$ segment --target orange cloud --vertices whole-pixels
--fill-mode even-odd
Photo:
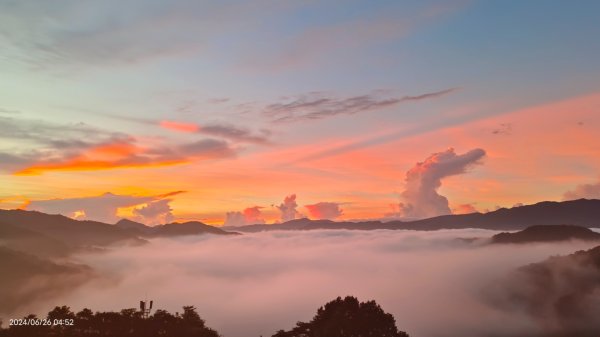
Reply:
[[[29,205],[31,201],[25,197],[23,196],[16,196],[12,197],[7,197],[9,198],[0,199],[0,208],[17,209],[26,209],[28,205]]]
[[[36,175],[48,171],[85,171],[124,168],[159,167],[188,163],[195,159],[207,159],[229,157],[235,155],[234,149],[230,148],[228,142],[212,139],[205,139],[194,142],[172,146],[144,148],[134,145],[131,140],[108,143],[97,145],[84,150],[78,154],[55,159],[51,159],[32,164],[14,173],[14,175]]]
[[[469,204],[461,204],[452,209],[452,213],[455,214],[468,214],[477,212],[477,210],[473,205]]]
[[[171,130],[181,132],[189,133],[193,133],[197,132],[201,129],[198,125],[191,123],[178,122],[174,121],[173,121],[164,120],[159,123],[161,127]]]
[[[158,162],[139,162],[117,161],[106,161],[90,160],[83,158],[77,158],[63,162],[35,164],[19,171],[15,172],[14,175],[38,175],[48,171],[87,171],[126,168],[159,167],[188,163],[188,160],[183,159],[177,160],[169,160]]]
[[[339,204],[334,202],[321,202],[314,204],[305,206],[309,213],[311,219],[334,219],[339,217],[344,213],[341,209]]]
[[[63,160],[36,163],[14,173],[16,175],[38,175],[46,171],[84,171],[123,168],[156,167],[174,165],[187,162],[187,159],[171,159],[153,160],[147,156],[143,156],[144,149],[127,142],[120,141],[112,143],[99,145],[88,149],[85,153]]]

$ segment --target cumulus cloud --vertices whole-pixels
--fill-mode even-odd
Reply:
[[[249,207],[240,212],[241,211],[234,211],[226,213],[226,218],[224,224],[226,226],[240,226],[256,224],[262,224],[266,222],[262,217],[261,209],[264,207],[258,206]]]
[[[313,219],[327,219],[331,220],[336,218],[342,215],[343,213],[339,203],[331,202],[320,202],[315,204],[309,205],[304,206],[308,211],[309,217]]]
[[[582,184],[577,186],[572,190],[565,192],[563,198],[565,200],[574,200],[583,198],[588,199],[600,199],[600,182],[590,184]]]
[[[278,330],[292,326],[299,320],[311,319],[317,307],[338,296],[353,295],[365,300],[373,299],[395,316],[398,327],[414,336],[427,337],[480,336],[544,336],[542,324],[533,316],[518,310],[506,310],[488,302],[484,292],[492,285],[501,283],[516,268],[531,263],[541,261],[554,254],[569,254],[577,250],[591,248],[593,243],[576,242],[515,246],[499,245],[476,247],[454,239],[458,237],[489,237],[498,232],[479,230],[452,230],[429,232],[399,231],[338,231],[317,230],[313,231],[276,231],[221,237],[207,235],[153,240],[148,245],[111,250],[101,254],[77,255],[78,260],[94,268],[102,278],[70,291],[60,298],[38,303],[36,312],[44,313],[58,304],[69,305],[74,311],[86,307],[101,311],[135,307],[141,298],[153,299],[156,309],[179,310],[182,305],[195,305],[206,323],[228,337],[270,336]],[[598,307],[591,307],[586,317],[599,317]]]
[[[452,211],[453,214],[467,214],[474,213],[478,212],[476,208],[471,204],[460,204],[453,208]]]
[[[297,210],[298,205],[296,201],[296,194],[291,194],[293,195],[286,196],[284,200],[280,205],[275,207],[281,212],[281,221],[284,222],[296,219],[299,215],[299,212]]]
[[[479,163],[480,159],[485,156],[485,151],[481,149],[475,149],[463,154],[457,155],[454,149],[450,148],[442,152],[434,153],[423,161],[418,163],[406,173],[405,182],[405,189],[401,194],[402,201],[400,204],[400,211],[403,216],[409,218],[424,218],[447,214],[451,214],[451,210],[447,198],[439,194],[438,190],[441,186],[443,178],[464,173],[473,165]]]
[[[149,220],[154,221],[158,218],[169,218],[171,209],[168,204],[171,200],[165,198],[184,192],[182,191],[176,191],[165,195],[147,196],[117,195],[109,192],[99,196],[61,199],[41,200],[35,200],[30,202],[25,209],[38,211],[51,214],[60,214],[81,220],[94,220],[109,223],[113,223],[119,220],[117,213],[120,208],[124,208],[138,206],[142,207],[136,209],[137,220]]]
[[[140,222],[144,223],[148,225],[153,225],[171,223],[175,218],[172,212],[172,209],[169,204],[173,199],[159,199],[161,200],[152,201],[141,207],[133,209],[133,214],[135,215],[134,220]]]
[[[444,96],[456,90],[456,88],[450,88],[450,89],[410,96],[390,98],[380,98],[373,94],[369,94],[340,99],[333,97],[329,97],[320,92],[316,92],[299,96],[288,102],[271,104],[265,107],[263,113],[275,122],[290,122],[304,120],[314,120],[344,114],[353,114],[378,110],[383,108],[395,106],[401,103],[415,101],[419,101]]]

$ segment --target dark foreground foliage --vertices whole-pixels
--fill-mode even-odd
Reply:
[[[335,300],[328,303],[323,307],[319,308],[315,317],[309,323],[299,322],[290,332],[281,330],[271,337],[366,337],[370,336],[377,337],[409,337],[408,334],[397,329],[393,315],[384,312],[380,306],[374,301],[360,302],[354,297],[349,296],[343,299],[339,297]]]
[[[0,330],[0,337],[94,337],[98,336],[107,337],[214,337],[220,336],[216,331],[205,326],[204,320],[200,318],[193,306],[183,307],[183,313],[174,315],[164,310],[158,310],[146,319],[142,318],[142,313],[135,309],[125,309],[120,312],[98,312],[94,313],[89,309],[84,309],[76,314],[70,311],[70,307],[62,306],[54,309],[47,314],[46,322],[52,325],[13,325]],[[25,317],[29,321],[42,320],[33,315]],[[11,322],[3,322],[7,325]]]
[[[135,309],[125,309],[118,312],[93,312],[89,309],[84,309],[77,313],[73,313],[68,306],[55,307],[44,319],[31,314],[23,319],[33,322],[45,322],[50,325],[12,325],[0,330],[0,337],[221,337],[216,331],[207,327],[193,306],[184,306],[182,314],[177,313],[173,315],[164,310],[159,310],[145,319],[141,312]],[[360,302],[354,297],[349,296],[343,299],[339,297],[318,309],[316,316],[308,323],[298,322],[296,327],[289,331],[280,330],[272,337],[410,337],[407,333],[398,330],[393,315],[385,313],[375,301]],[[10,322],[4,322],[6,326]]]

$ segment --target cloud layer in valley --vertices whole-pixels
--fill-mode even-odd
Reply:
[[[487,297],[492,286],[520,266],[544,260],[550,255],[571,253],[577,250],[591,248],[593,243],[572,242],[568,243],[513,246],[499,245],[476,247],[454,239],[458,237],[488,237],[496,232],[477,230],[462,230],[427,232],[401,231],[320,231],[267,232],[227,237],[201,236],[156,240],[145,246],[115,249],[103,254],[80,255],[78,260],[95,268],[102,277],[70,292],[62,298],[48,303],[38,303],[35,309],[44,312],[58,304],[67,304],[75,310],[90,306],[95,310],[110,310],[135,307],[141,298],[154,299],[155,307],[177,312],[184,305],[195,305],[206,323],[228,337],[269,336],[279,329],[292,327],[298,320],[309,320],[319,306],[338,296],[353,295],[362,300],[374,299],[396,318],[398,327],[415,336],[500,336],[521,335],[544,336],[544,325],[537,317],[489,303]]]

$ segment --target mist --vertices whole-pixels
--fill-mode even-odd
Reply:
[[[279,329],[289,329],[298,321],[309,321],[320,306],[338,296],[353,295],[362,300],[376,300],[384,310],[395,316],[398,327],[413,336],[489,336],[541,334],[543,330],[536,318],[498,306],[491,305],[485,298],[490,287],[497,286],[516,268],[530,263],[542,261],[552,255],[566,255],[578,250],[592,248],[595,243],[573,242],[559,244],[513,245],[486,245],[482,243],[468,243],[455,238],[489,237],[498,232],[482,230],[449,230],[430,232],[376,230],[376,231],[317,230],[313,231],[274,231],[223,237],[208,235],[152,240],[150,244],[138,247],[116,248],[104,253],[77,255],[77,262],[89,265],[101,276],[58,299],[36,305],[37,313],[43,314],[56,305],[69,305],[74,312],[86,307],[100,311],[136,307],[141,299],[154,299],[155,308],[177,312],[184,305],[195,305],[207,324],[227,337],[269,336]]]

